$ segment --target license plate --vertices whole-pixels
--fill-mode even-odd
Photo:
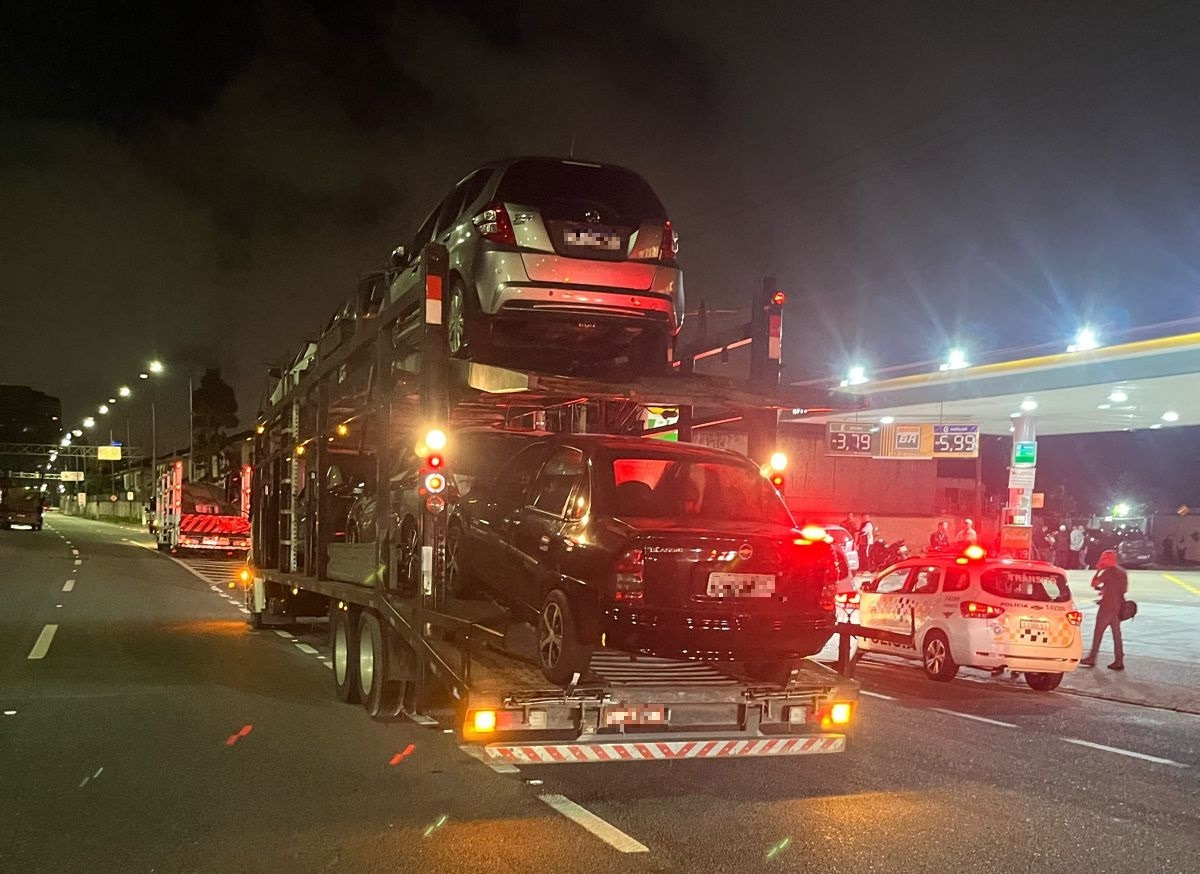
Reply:
[[[775,593],[776,575],[770,574],[711,573],[708,578],[707,593],[709,597],[770,597]]]
[[[1041,634],[1049,633],[1050,624],[1048,620],[1042,620],[1022,619],[1020,622],[1020,630],[1026,632],[1033,632]]]
[[[564,235],[564,241],[567,245],[597,248],[612,251],[620,250],[622,243],[622,238],[619,233],[595,230],[565,230]]]
[[[661,705],[643,705],[641,706],[615,707],[608,709],[605,713],[605,719],[606,725],[629,725],[662,724],[667,721],[666,707]]]

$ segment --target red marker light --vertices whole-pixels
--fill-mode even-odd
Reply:
[[[786,294],[781,291],[777,291],[772,295],[771,302],[774,306],[781,306],[785,304],[786,300]]]
[[[986,552],[980,545],[973,544],[966,547],[964,551],[964,555],[967,559],[974,560],[981,560],[986,556]]]
[[[426,460],[427,467],[437,469],[443,466],[443,458],[439,455],[434,453],[429,455]]]

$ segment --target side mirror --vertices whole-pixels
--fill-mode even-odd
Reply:
[[[403,245],[398,245],[392,252],[390,258],[390,266],[394,268],[402,267],[407,261],[407,248]]]

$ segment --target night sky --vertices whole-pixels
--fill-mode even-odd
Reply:
[[[265,365],[289,358],[349,294],[359,274],[380,265],[454,183],[481,162],[512,154],[574,154],[635,167],[656,187],[679,231],[690,305],[741,306],[760,276],[771,273],[791,292],[785,377],[798,380],[842,372],[852,358],[874,367],[940,357],[951,342],[986,350],[1068,338],[1086,320],[1108,332],[1198,313],[1200,166],[1200,7],[1187,2],[705,3],[212,3],[196,4],[5,3],[0,32],[0,379],[60,395],[68,420],[81,418],[158,355],[174,379],[157,388],[164,442],[186,440],[186,375],[217,365],[238,391],[244,423],[251,420],[265,382]],[[1162,469],[1196,468],[1191,443],[1178,437]],[[1104,478],[1115,463],[1108,444],[1084,477]],[[148,415],[140,397],[129,413],[136,442]]]

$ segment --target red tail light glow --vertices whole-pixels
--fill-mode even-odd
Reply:
[[[861,602],[861,598],[859,592],[852,592],[850,593],[841,593],[837,595],[835,599],[838,604],[845,606],[855,607],[859,606]]]
[[[836,610],[837,586],[835,581],[827,581],[822,587],[819,604],[821,611],[832,613]]]
[[[617,561],[615,578],[614,600],[621,601],[641,601],[644,595],[644,554],[641,548],[628,549]]]
[[[960,609],[963,617],[968,618],[994,618],[999,616],[1004,613],[1004,609],[990,604],[971,601],[965,601],[960,603]]]
[[[965,558],[976,561],[981,560],[986,557],[986,551],[980,546],[976,544],[972,544],[967,546],[963,554]]]
[[[503,203],[494,202],[489,204],[478,214],[472,220],[479,233],[485,238],[493,242],[509,245],[516,245],[515,233],[509,216]]]
[[[1078,611],[1070,611],[1066,613],[1066,618],[1069,624],[1073,626],[1082,626],[1083,614]]]

